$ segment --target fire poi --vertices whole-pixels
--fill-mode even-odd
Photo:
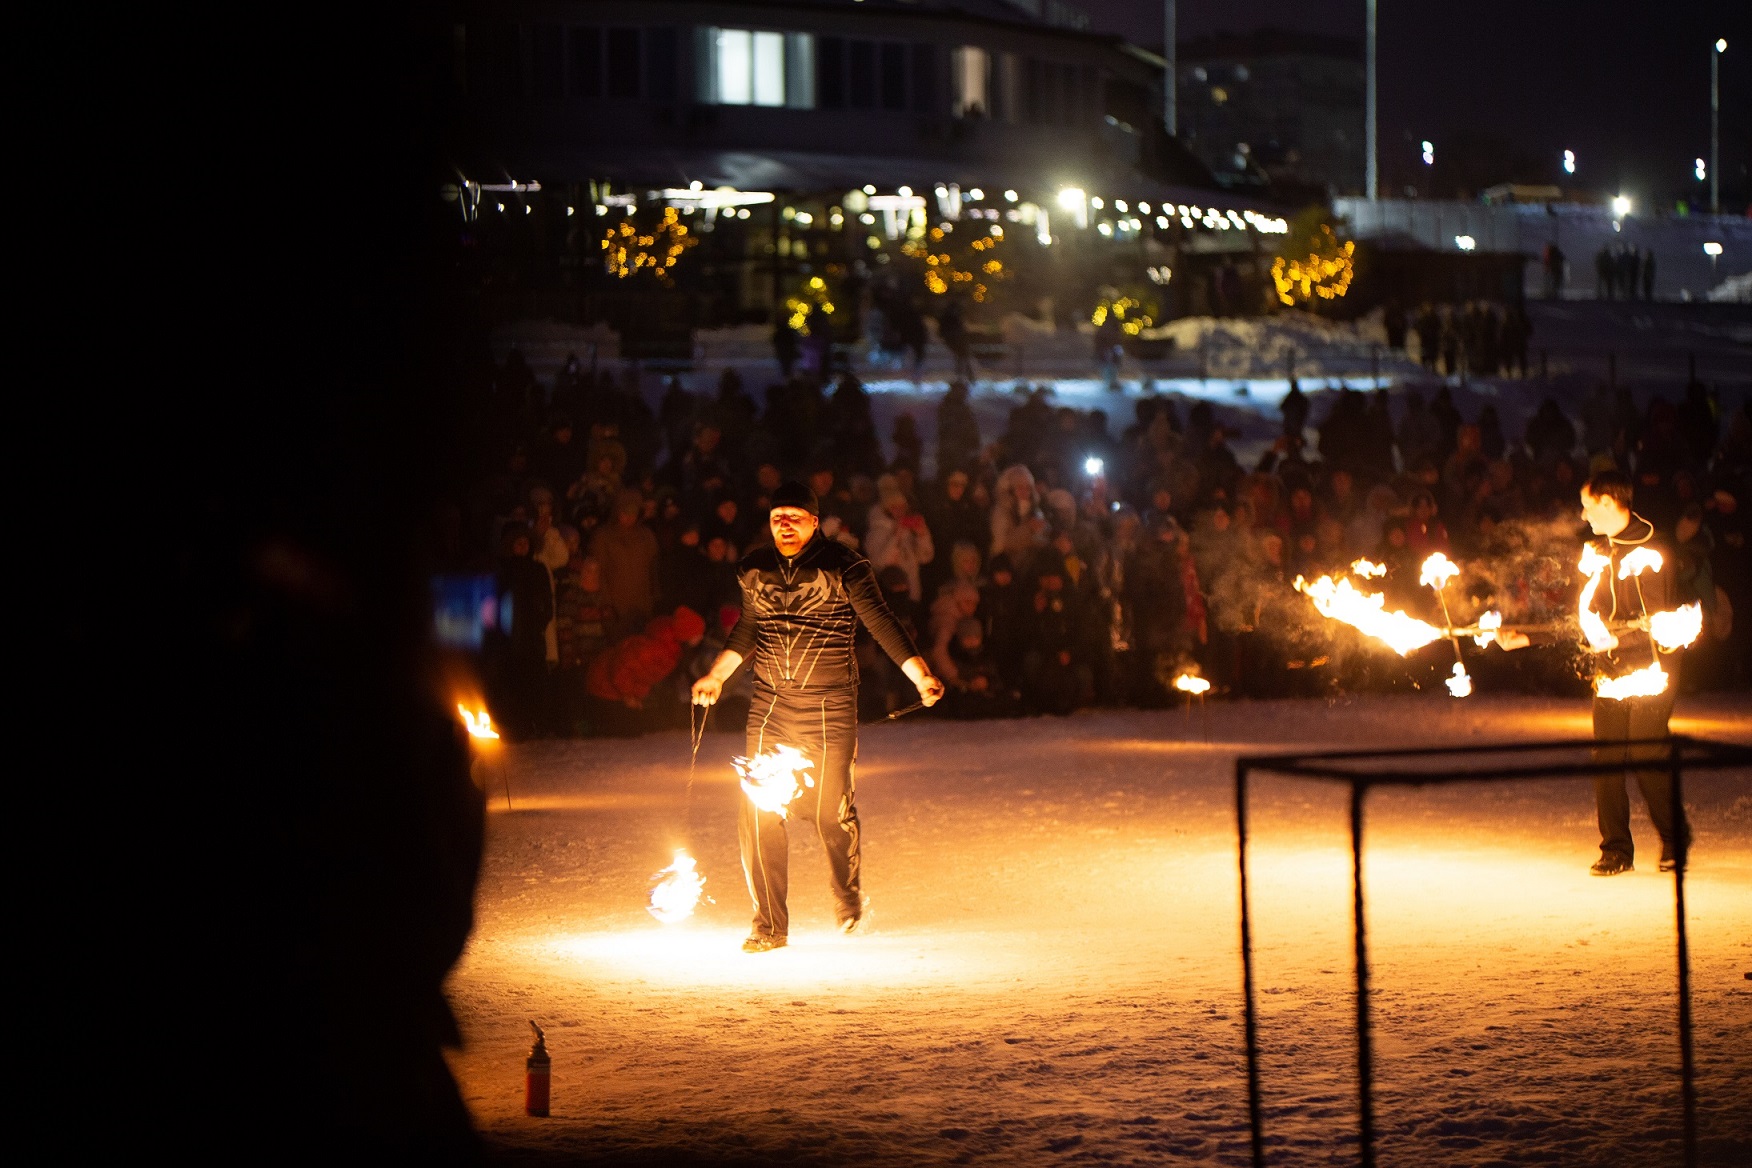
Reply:
[[[672,864],[652,875],[653,884],[649,895],[648,910],[654,918],[665,924],[672,924],[692,916],[703,893],[705,878],[698,873],[696,861],[685,848],[676,848]]]

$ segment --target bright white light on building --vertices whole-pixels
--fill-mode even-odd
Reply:
[[[862,187],[863,194],[867,195],[874,195],[877,189],[875,186],[867,184]]]
[[[897,193],[901,198],[910,198],[913,194],[911,186],[902,186],[898,188]]]
[[[1433,142],[1424,139],[1421,143],[1421,157],[1424,164],[1429,165],[1433,164],[1434,156],[1434,151]]]
[[[1573,175],[1576,170],[1576,156],[1574,151],[1567,149],[1563,151],[1562,164],[1565,173]]]
[[[808,226],[812,224],[813,218],[811,214],[806,212],[797,212],[794,217],[795,221],[799,224],[804,226]]]
[[[1475,238],[1469,235],[1457,235],[1455,238],[1455,243],[1458,249],[1464,251],[1471,251],[1476,249],[1476,242]]]
[[[1104,464],[1102,458],[1091,456],[1085,459],[1084,468],[1085,474],[1091,477],[1102,475]]]
[[[1098,224],[1097,230],[1102,236],[1107,237],[1112,235],[1112,225],[1105,221]]]
[[[1157,215],[1156,222],[1159,229],[1166,230],[1169,226],[1169,221],[1166,216]]]
[[[1138,207],[1139,211],[1145,214],[1150,214],[1150,204],[1146,202],[1139,202]]]
[[[699,191],[703,189],[703,182],[699,180],[695,180],[689,183],[689,189],[695,191]]]
[[[1088,204],[1093,208],[1099,210],[1104,208],[1104,203],[1102,199],[1098,197],[1091,197]]]
[[[1694,172],[1696,180],[1701,182],[1705,180],[1707,175],[1707,167],[1706,162],[1703,158],[1699,157],[1694,159]]]
[[[1115,200],[1115,209],[1121,212],[1127,212],[1129,209],[1127,202],[1123,200]]]
[[[985,196],[982,189],[975,187],[966,192],[967,198],[974,201],[978,201],[983,200]]]
[[[1082,189],[1068,187],[1060,190],[1058,197],[1058,201],[1060,208],[1071,212],[1085,203],[1085,193]]]
[[[1611,199],[1611,206],[1614,216],[1621,218],[1630,214],[1632,207],[1632,201],[1628,196],[1620,194]]]
[[[1017,192],[1012,189],[1006,189],[1003,194],[1007,202],[1015,203],[1019,197]]]
[[[567,217],[573,217],[575,214],[575,207],[569,205],[566,209],[566,213]]]
[[[1718,257],[1723,253],[1723,245],[1717,241],[1708,241],[1703,244],[1703,252],[1713,258]]]

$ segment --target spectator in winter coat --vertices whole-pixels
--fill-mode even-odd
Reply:
[[[617,702],[629,709],[640,709],[655,686],[675,669],[685,649],[698,644],[706,631],[703,619],[690,609],[681,606],[671,616],[652,618],[643,632],[627,637],[608,651],[599,654],[586,670],[589,695],[607,702]]]
[[[1019,695],[1007,687],[994,655],[985,646],[982,626],[977,619],[967,618],[958,623],[947,654],[953,665],[955,681],[949,683],[944,706],[949,717],[964,719],[1004,717],[1016,712]]]
[[[1046,543],[1048,526],[1037,500],[1033,476],[1026,466],[1018,464],[1009,467],[999,477],[997,496],[990,515],[990,556],[1007,555],[1014,568],[1025,569],[1033,557]]]
[[[972,544],[983,554],[990,544],[990,525],[987,509],[981,507],[973,497],[969,475],[966,471],[956,470],[946,476],[939,492],[927,498],[926,521],[936,543],[952,548],[964,541]],[[946,577],[949,565],[944,565],[934,573],[926,572],[927,580],[934,574],[938,583]]]
[[[554,676],[555,718],[557,727],[567,732],[581,732],[585,719],[587,666],[607,647],[610,632],[616,622],[613,608],[602,588],[600,564],[593,559],[581,556],[560,573],[557,583],[555,624],[558,648],[558,667]]]
[[[951,647],[958,627],[967,619],[978,619],[981,597],[980,589],[971,582],[956,580],[947,584],[932,606],[930,614],[930,649],[928,659],[934,671],[949,685],[954,686],[958,681],[955,663],[951,654]]]
[[[1004,676],[1013,679],[1019,677],[1029,637],[1029,595],[1017,579],[1008,556],[1001,553],[990,560],[988,582],[981,592],[980,609],[984,617],[985,643],[994,655]]]
[[[968,384],[958,380],[951,384],[937,411],[937,476],[943,479],[956,470],[966,470],[976,461],[981,444],[978,428],[970,406]]]
[[[504,700],[495,707],[505,711],[503,719],[508,732],[517,737],[536,734],[546,721],[545,696],[547,676],[546,653],[546,632],[553,614],[553,590],[546,567],[531,558],[529,531],[513,528],[506,533],[498,574],[500,591],[510,598],[510,616],[504,668]]]
[[[659,549],[654,533],[641,522],[643,499],[638,491],[628,489],[617,498],[614,521],[599,528],[592,539],[588,554],[602,565],[604,588],[621,621],[621,630],[640,627],[652,614],[658,592],[657,572]]]
[[[907,498],[892,476],[885,475],[878,482],[879,503],[870,509],[864,551],[879,574],[884,567],[895,566],[905,572],[909,597],[917,606],[924,598],[919,568],[934,558],[934,546],[931,533],[922,516],[913,511]]]

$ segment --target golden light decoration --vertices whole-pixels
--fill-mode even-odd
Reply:
[[[837,310],[830,297],[830,293],[825,280],[819,276],[812,276],[804,285],[800,293],[785,298],[785,308],[788,314],[787,325],[801,336],[807,337],[811,334],[807,322],[813,311],[830,317]]]
[[[1128,336],[1138,336],[1143,330],[1153,326],[1154,321],[1150,306],[1128,294],[1109,297],[1103,297],[1092,312],[1090,322],[1099,328],[1111,317],[1120,324],[1122,331]]]
[[[1335,300],[1344,297],[1354,278],[1354,241],[1339,243],[1328,225],[1321,225],[1313,240],[1313,245],[1305,259],[1291,259],[1281,255],[1274,260],[1271,273],[1279,300],[1288,307],[1318,299]]]
[[[609,227],[601,243],[606,269],[613,276],[624,279],[643,271],[648,272],[667,287],[673,284],[671,271],[684,253],[699,242],[681,220],[677,207],[665,207],[659,223],[648,232],[641,229],[629,217]]]
[[[1009,277],[1005,263],[992,254],[1004,241],[1001,231],[972,238],[967,245],[968,255],[959,260],[952,252],[951,233],[934,226],[917,238],[909,238],[900,248],[905,256],[924,261],[923,281],[927,290],[934,295],[944,295],[956,287],[969,285],[973,300],[978,303],[986,303],[991,291],[991,285]]]

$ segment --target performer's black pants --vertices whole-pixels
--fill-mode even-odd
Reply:
[[[1671,850],[1675,838],[1671,802],[1671,769],[1665,765],[1634,767],[1638,763],[1663,763],[1669,755],[1662,746],[1629,747],[1622,744],[1629,740],[1665,737],[1669,732],[1668,723],[1674,705],[1678,679],[1676,666],[1669,664],[1670,681],[1667,690],[1659,695],[1618,700],[1595,697],[1593,707],[1594,760],[1611,768],[1595,776],[1595,787],[1602,852],[1632,860],[1634,853],[1625,772],[1632,769],[1646,803],[1652,820],[1666,850]]]
[[[806,774],[815,779],[788,808],[789,816],[813,821],[825,849],[840,923],[860,913],[860,829],[854,801],[853,767],[857,742],[857,692],[855,684],[828,690],[791,690],[776,693],[757,685],[747,724],[747,755],[751,757],[781,744],[793,747],[815,764]],[[745,795],[740,802],[738,833],[744,871],[755,910],[753,934],[784,938],[788,933],[788,842],[785,817],[759,809]]]

